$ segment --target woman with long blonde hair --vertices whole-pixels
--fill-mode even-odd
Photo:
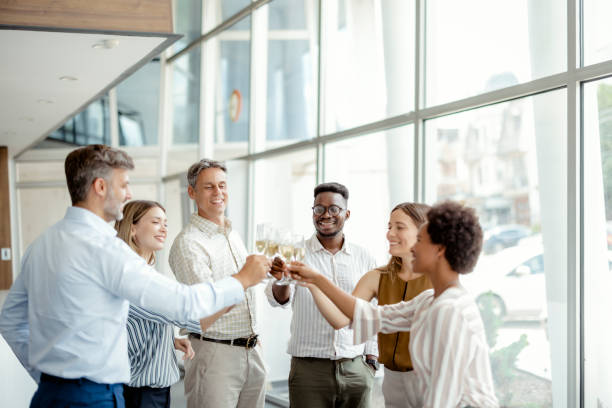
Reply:
[[[197,322],[186,324],[170,321],[164,317],[130,304],[127,322],[128,338],[128,352],[131,369],[130,383],[124,386],[124,393],[126,408],[135,407],[170,407],[170,386],[179,381],[179,370],[174,350],[175,348],[184,352],[184,358],[193,358],[194,353],[189,340],[174,337],[173,325],[186,326],[191,330],[201,330]],[[151,265],[155,264],[155,252],[163,248],[167,234],[167,220],[164,207],[153,201],[138,200],[127,203],[123,210],[123,219],[114,223],[118,236]]]

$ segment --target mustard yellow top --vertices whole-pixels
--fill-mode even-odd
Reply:
[[[410,332],[399,332],[386,334],[378,333],[379,362],[392,371],[406,372],[412,370],[412,364],[409,351]],[[378,305],[392,304],[412,299],[423,291],[432,288],[429,278],[424,275],[418,278],[405,282],[397,277],[393,281],[390,274],[381,271],[379,280],[378,295]]]

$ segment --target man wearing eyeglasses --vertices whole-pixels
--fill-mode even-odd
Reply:
[[[266,288],[266,294],[271,306],[292,307],[293,311],[288,352],[292,357],[289,378],[289,395],[291,408],[369,407],[374,374],[377,367],[378,348],[375,339],[359,345],[353,345],[353,331],[347,327],[335,331],[321,315],[308,289],[304,287],[292,285],[286,286],[276,285],[273,279]],[[313,221],[316,232],[305,244],[306,252],[304,262],[325,275],[346,292],[351,293],[359,280],[366,272],[375,268],[375,260],[365,249],[346,241],[343,231],[344,224],[351,216],[347,207],[348,189],[340,183],[323,183],[314,188]],[[273,266],[273,273],[279,277],[284,266],[278,257]]]

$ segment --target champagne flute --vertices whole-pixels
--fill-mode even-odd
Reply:
[[[257,225],[256,234],[255,246],[257,253],[261,254],[265,254],[268,246],[269,239],[268,234],[269,236],[269,232],[270,225],[266,223],[262,223]]]
[[[261,255],[268,256],[269,251],[272,255],[269,256],[273,256],[276,252],[277,245],[275,242],[277,241],[274,236],[274,230],[270,223],[262,223],[257,225],[256,231],[255,248],[257,253]],[[265,280],[270,279],[275,279],[275,278],[269,271]]]
[[[293,255],[294,251],[291,233],[286,229],[281,229],[279,232],[279,245],[278,250],[285,263],[291,262]],[[277,285],[289,285],[292,281],[292,279],[284,275],[281,279],[276,282]]]
[[[306,250],[304,237],[301,235],[295,235],[294,238],[294,260],[301,262],[303,262],[305,255]]]
[[[303,262],[305,255],[305,241],[303,235],[294,234],[292,238],[293,246],[293,250],[292,259],[295,261]],[[292,282],[296,281],[292,278],[288,276],[288,282]]]
[[[265,255],[273,259],[278,252],[279,248],[279,234],[277,230],[271,227],[268,229],[267,244],[265,251]]]

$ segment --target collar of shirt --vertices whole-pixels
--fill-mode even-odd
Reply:
[[[311,238],[307,240],[307,244],[311,252],[316,252],[323,251],[330,252],[322,245],[317,237],[315,232],[311,237]],[[341,248],[339,252],[343,252],[349,255],[353,254],[345,236],[343,234],[343,243]]]
[[[201,216],[196,212],[191,215],[190,222],[192,224],[208,236],[210,237],[216,234],[229,234],[232,230],[231,226],[231,222],[226,216],[224,226],[221,226]]]
[[[72,206],[67,209],[65,216],[65,219],[74,221],[84,223],[92,227],[96,231],[105,235],[112,236],[116,236],[117,232],[113,226],[100,217],[89,210],[79,207]]]

